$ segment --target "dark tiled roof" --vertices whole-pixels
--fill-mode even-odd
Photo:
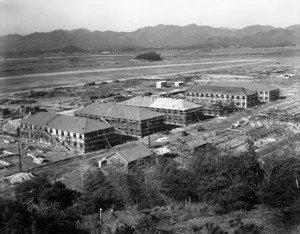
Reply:
[[[143,144],[131,144],[133,145],[128,145],[130,146],[121,150],[116,151],[117,155],[118,154],[129,163],[137,160],[140,159],[153,155],[152,151],[149,150],[148,147]]]
[[[231,87],[242,87],[250,90],[257,91],[268,91],[275,90],[279,89],[279,88],[273,85],[263,83],[259,83],[243,82],[228,82],[224,83],[216,84],[216,86]]]
[[[130,120],[134,120],[138,121],[150,119],[158,117],[163,117],[164,115],[156,112],[137,107],[121,105],[108,103],[95,103],[74,112],[77,115],[81,115],[79,114],[98,116],[102,117],[115,118],[125,119]]]
[[[49,122],[57,116],[56,114],[47,112],[40,112],[40,113],[30,116],[27,118],[21,121],[20,123],[28,124],[42,127],[46,126]]]
[[[132,98],[123,102],[117,103],[120,104],[130,106],[145,107],[149,107],[157,98],[158,97],[150,96],[141,97],[143,96],[138,96],[133,98]]]
[[[86,118],[71,116],[62,115],[58,115],[46,112],[42,112],[31,116],[26,119],[22,120],[21,123],[27,124],[44,127],[48,127],[61,130],[77,133],[85,133],[92,132],[112,127],[111,125],[101,122],[94,120],[93,120]]]
[[[188,92],[200,93],[207,94],[216,94],[233,95],[252,95],[256,93],[257,92],[241,87],[234,87],[216,86],[199,86],[192,88],[187,91]]]
[[[67,131],[78,133],[85,133],[92,132],[104,129],[111,128],[112,126],[106,123],[95,120],[94,120],[87,118],[73,116],[59,115],[51,121],[48,125],[49,127],[62,130]]]

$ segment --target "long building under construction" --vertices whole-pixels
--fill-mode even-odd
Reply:
[[[298,122],[300,121],[300,100],[289,100],[272,106],[267,109],[264,113],[268,116],[275,119],[283,121],[287,121]]]
[[[203,113],[207,115],[217,116],[222,114],[222,110],[219,107],[218,103],[229,105],[232,103],[236,109],[244,109],[255,106],[259,103],[258,98],[258,92],[241,87],[236,87],[214,86],[205,86],[198,86],[190,89],[186,91],[186,100],[198,104],[203,104]]]
[[[184,126],[195,122],[199,122],[201,120],[202,112],[202,106],[181,99],[163,98],[158,98],[152,96],[148,97],[135,97],[119,104],[131,106],[137,106],[147,108],[152,111],[158,112],[164,115],[164,119],[166,123]]]
[[[115,133],[114,127],[109,124],[86,118],[54,114],[46,112],[41,112],[25,119],[20,122],[20,135],[29,139],[50,145],[57,145],[65,148],[69,150],[84,153],[105,148],[119,143],[119,137]]]
[[[230,87],[240,87],[245,88],[249,90],[256,91],[258,94],[258,98],[260,103],[266,103],[270,102],[275,101],[280,98],[280,89],[277,87],[273,85],[263,83],[243,82],[227,82],[225,83],[217,84],[217,86]]]
[[[93,103],[93,104],[78,110],[74,113],[75,115],[92,119],[106,122],[112,125],[116,128],[122,133],[133,136],[142,137],[150,135],[156,132],[162,131],[164,128],[164,115],[159,113],[155,112],[142,108],[130,106],[120,105],[109,103]]]

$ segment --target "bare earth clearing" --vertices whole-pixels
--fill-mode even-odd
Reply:
[[[64,71],[47,73],[29,74],[14,76],[10,76],[0,77],[0,93],[7,93],[11,92],[31,90],[39,88],[46,88],[87,83],[88,82],[96,82],[119,79],[140,78],[155,78],[195,72],[202,72],[239,66],[243,66],[270,62],[273,60],[267,59],[241,59],[237,60],[227,60],[211,62],[206,61],[187,63],[159,64],[144,66],[135,66],[104,68],[98,69],[82,70]]]

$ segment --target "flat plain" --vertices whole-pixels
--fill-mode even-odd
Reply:
[[[217,52],[201,53],[192,50],[160,51],[164,60],[157,62],[151,62],[134,59],[137,54],[127,54],[123,53],[108,55],[90,55],[84,54],[80,55],[56,56],[46,56],[42,58],[21,58],[0,60],[0,94],[22,91],[50,88],[62,86],[71,86],[83,84],[91,82],[98,82],[116,80],[141,78],[150,79],[167,79],[176,75],[181,75],[191,73],[205,74],[217,71],[224,70],[232,68],[245,68],[261,66],[267,66],[290,65],[299,63],[298,51],[294,48],[284,50],[274,48],[267,51],[259,49],[226,50]]]

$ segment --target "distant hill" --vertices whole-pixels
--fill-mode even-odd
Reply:
[[[288,30],[295,30],[300,29],[300,25],[298,23],[297,25],[293,25],[286,28]]]
[[[259,33],[267,32],[272,30],[275,29],[275,28],[269,25],[265,26],[261,25],[251,25],[253,26],[249,26],[237,31],[236,32],[235,37],[242,38],[247,36],[251,36],[256,34]]]
[[[195,47],[205,45],[214,47],[218,45],[224,47],[232,45],[237,45],[254,47],[277,46],[295,45],[300,43],[300,25],[294,25],[283,29],[270,26],[256,25],[249,26],[242,29],[222,28],[216,28],[208,26],[199,26],[195,24],[185,26],[163,25],[158,25],[154,27],[145,27],[132,32],[95,31],[93,32],[83,28],[72,30],[57,30],[46,33],[33,33],[25,36],[15,35],[9,35],[0,37],[0,52],[4,53],[11,52],[36,51],[60,51],[64,50],[72,52],[76,48],[84,50],[123,50],[129,48],[146,48],[187,47],[191,46]],[[73,47],[68,48],[71,44]]]
[[[86,50],[82,49],[72,45],[70,45],[63,48],[50,51],[52,52],[56,52],[55,53],[59,52],[68,53],[79,53],[86,52]]]

